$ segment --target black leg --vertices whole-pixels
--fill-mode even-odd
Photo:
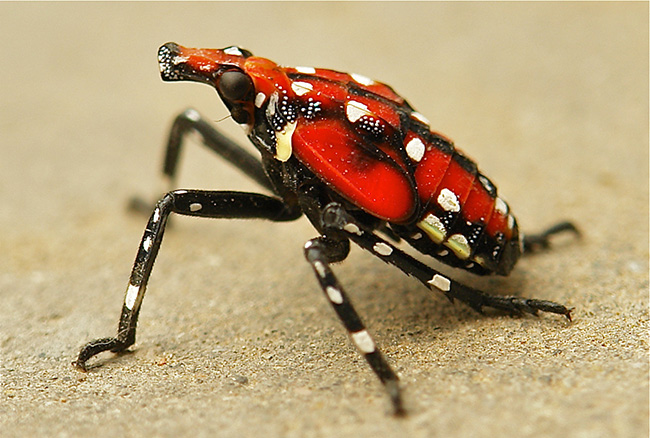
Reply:
[[[176,190],[166,194],[157,204],[149,220],[140,244],[127,289],[116,336],[111,338],[102,338],[87,343],[81,350],[75,364],[81,370],[86,370],[86,362],[95,355],[103,351],[122,352],[135,342],[137,320],[147,284],[156,256],[161,245],[166,223],[170,213],[211,218],[260,218],[276,221],[287,221],[296,219],[302,215],[300,210],[287,205],[281,200],[260,194],[236,192],[189,190]]]
[[[538,234],[528,235],[524,235],[523,242],[523,254],[529,254],[537,252],[541,250],[548,249],[550,245],[549,238],[554,235],[565,232],[571,232],[580,238],[580,232],[574,224],[568,221],[564,221],[556,224]]]
[[[341,261],[346,257],[349,251],[349,242],[347,238],[332,238],[328,236],[323,236],[307,241],[305,247],[305,255],[314,270],[316,276],[325,295],[348,332],[351,338],[374,372],[383,384],[391,399],[393,406],[396,415],[403,415],[405,411],[403,405],[399,379],[377,347],[373,339],[366,329],[358,314],[352,305],[346,293],[329,267],[330,263]]]
[[[459,299],[480,313],[484,307],[490,307],[515,314],[525,313],[536,314],[540,311],[560,314],[571,320],[571,310],[563,305],[551,301],[513,297],[494,296],[461,284],[447,277],[405,253],[356,222],[339,204],[331,203],[324,209],[323,216],[326,227],[346,232],[350,239],[360,246],[386,262],[397,267],[409,276],[414,276],[427,287],[443,292],[450,300]]]
[[[199,132],[205,145],[264,187],[272,191],[274,190],[267,176],[259,159],[249,153],[240,146],[219,132],[194,109],[187,109],[176,117],[172,126],[167,144],[163,172],[170,180],[173,185],[179,161],[180,152],[185,136],[193,131]]]
[[[180,155],[184,140],[189,133],[197,132],[201,135],[204,145],[228,161],[269,191],[274,192],[272,185],[264,170],[260,160],[248,152],[236,143],[219,132],[194,109],[187,109],[176,117],[171,127],[165,151],[165,156],[163,166],[163,173],[165,180],[164,192],[175,189],[177,171],[180,160]],[[129,202],[130,209],[148,214],[151,210],[151,204],[145,199],[134,197]]]

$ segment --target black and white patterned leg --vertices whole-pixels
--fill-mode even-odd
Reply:
[[[376,345],[373,339],[366,329],[358,314],[352,305],[346,293],[329,267],[330,263],[341,261],[346,257],[349,251],[349,240],[338,238],[333,239],[327,236],[323,236],[308,241],[305,246],[305,256],[313,268],[320,285],[325,295],[348,332],[355,345],[383,384],[391,399],[395,415],[404,415],[405,411],[403,405],[401,391],[398,378]]]
[[[139,247],[126,292],[116,337],[97,339],[86,344],[81,350],[75,364],[81,370],[86,370],[86,363],[90,358],[103,351],[122,352],[135,342],[136,328],[138,317],[148,280],[163,237],[167,220],[171,213],[211,218],[260,218],[276,221],[287,221],[296,219],[302,215],[300,210],[287,205],[281,200],[264,195],[253,193],[218,191],[186,190],[176,190],[166,194],[157,204],[148,222]]]
[[[463,285],[447,277],[400,250],[393,245],[366,229],[358,223],[338,203],[331,203],[323,211],[324,227],[345,232],[351,240],[364,249],[370,252],[384,261],[395,266],[410,276],[414,276],[427,287],[442,292],[452,301],[456,299],[465,303],[480,313],[484,307],[489,307],[515,314],[528,313],[535,315],[540,311],[563,315],[571,321],[571,310],[563,305],[551,301],[516,297],[493,296],[476,289]]]

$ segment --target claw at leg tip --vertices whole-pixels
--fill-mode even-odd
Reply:
[[[398,382],[396,381],[386,381],[386,389],[390,397],[393,407],[393,415],[396,417],[405,417],[407,413],[403,405],[402,392]]]
[[[575,307],[571,307],[573,308],[568,309],[567,313],[565,315],[569,322],[572,322],[572,316],[571,314]]]
[[[87,370],[85,363],[78,360],[75,360],[70,363],[78,370],[85,373]]]

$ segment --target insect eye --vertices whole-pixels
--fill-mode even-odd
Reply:
[[[239,71],[231,70],[223,73],[219,79],[218,88],[224,98],[231,101],[239,101],[245,98],[253,87],[253,84],[249,76],[244,73]]]

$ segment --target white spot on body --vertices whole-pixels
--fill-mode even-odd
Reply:
[[[294,69],[300,73],[307,74],[315,74],[316,72],[315,68],[311,67],[302,66],[298,66]]]
[[[158,208],[157,207],[154,211],[152,221],[154,222],[152,223],[157,223],[160,219],[160,209]]]
[[[423,158],[426,148],[423,142],[417,137],[415,137],[409,141],[406,146],[406,151],[409,157],[416,162],[418,162]]]
[[[507,225],[509,229],[512,229],[514,227],[515,221],[514,217],[513,216],[509,214],[507,218]]]
[[[254,103],[256,108],[261,108],[261,107],[266,99],[267,96],[264,93],[260,92],[256,95],[255,100],[255,102]]]
[[[313,90],[313,86],[311,83],[305,82],[294,82],[290,85],[292,89],[296,95],[301,96]]]
[[[345,103],[346,116],[351,123],[355,123],[358,120],[365,115],[373,116],[372,114],[368,109],[366,105],[360,102],[354,101],[353,100]]]
[[[277,104],[279,100],[279,93],[275,92],[271,94],[266,110],[266,116],[270,121],[275,114]]]
[[[328,297],[331,302],[337,304],[341,304],[343,301],[343,297],[340,291],[337,289],[331,286],[327,286],[326,291]]]
[[[352,336],[353,341],[357,347],[361,352],[367,354],[375,352],[375,345],[373,340],[367,331],[365,329],[355,333],[351,333],[351,338]]]
[[[381,242],[377,242],[373,247],[373,251],[374,251],[378,254],[384,256],[388,256],[392,254],[393,250],[388,244]]]
[[[484,176],[483,175],[479,175],[479,181],[480,181],[482,185],[488,193],[493,193],[494,191],[494,187],[492,183]]]
[[[125,303],[124,303],[128,310],[132,310],[134,305],[140,288],[138,286],[131,284],[129,284],[126,295],[125,299]]]
[[[421,122],[427,125],[430,125],[430,123],[428,119],[420,113],[418,112],[412,112],[411,115],[412,117]]]
[[[187,62],[189,58],[183,56],[177,55],[172,59],[172,63],[174,66]]]
[[[435,274],[427,283],[433,286],[442,291],[446,292],[450,290],[450,287],[451,283],[449,279],[441,275],[437,274]]]
[[[354,73],[351,73],[350,76],[358,83],[362,85],[369,86],[375,84],[375,81],[363,75],[358,74]]]
[[[356,224],[352,223],[348,223],[344,225],[343,230],[347,231],[347,232],[355,234],[360,236],[363,234]]]
[[[277,143],[276,144],[276,153],[275,158],[281,162],[285,162],[291,157],[292,153],[292,137],[297,125],[297,121],[292,123],[287,123],[284,129],[276,134]]]
[[[193,212],[199,211],[203,208],[202,204],[198,203],[191,203],[189,207],[190,211]]]
[[[495,210],[503,215],[507,215],[508,209],[507,204],[499,197],[497,197],[495,201]]]
[[[222,51],[228,55],[243,56],[243,54],[239,48],[235,46],[231,46],[231,47],[226,48]]]
[[[456,212],[460,211],[460,205],[457,197],[454,192],[446,188],[443,188],[440,193],[437,199],[438,204],[446,211]]]

